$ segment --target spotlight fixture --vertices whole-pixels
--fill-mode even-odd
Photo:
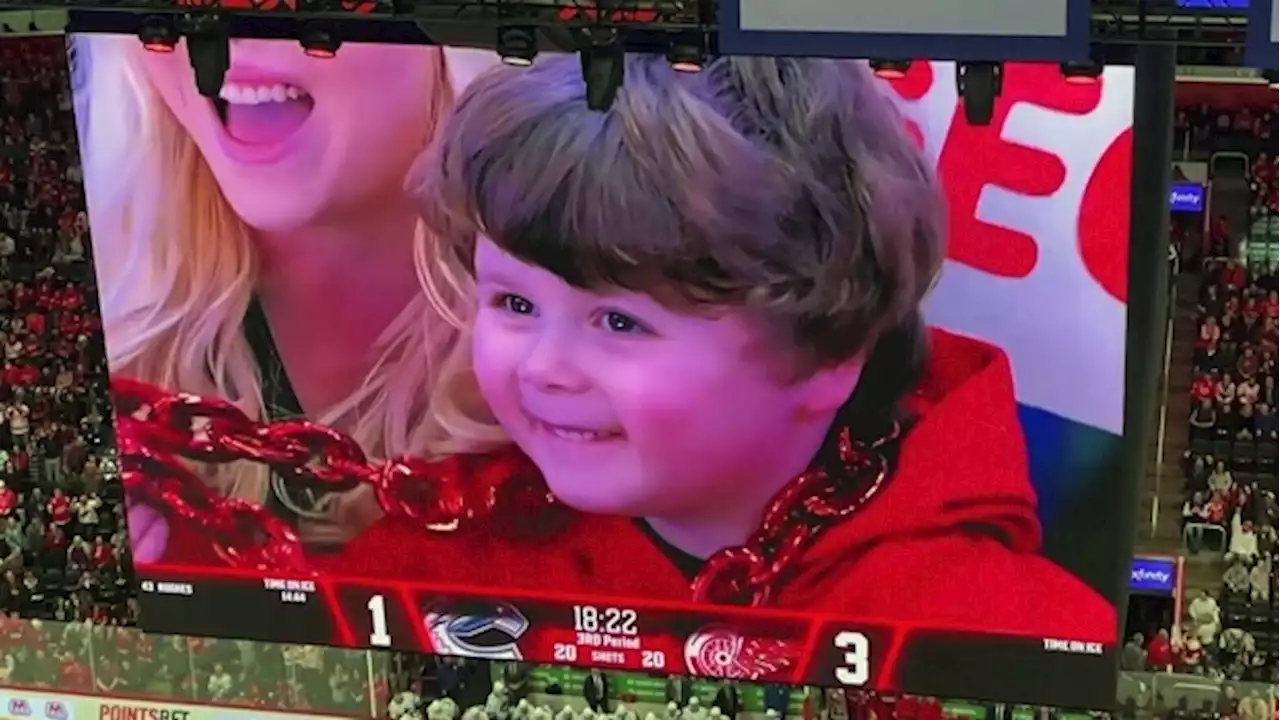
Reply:
[[[956,64],[956,78],[958,91],[963,100],[964,111],[966,119],[971,125],[980,126],[988,125],[993,119],[995,100],[1002,92],[1002,64],[995,62],[964,62]]]
[[[1090,85],[1097,82],[1102,74],[1103,68],[1102,63],[1090,60],[1081,62],[1065,62],[1061,64],[1060,70],[1065,81],[1070,84]]]
[[[532,65],[538,52],[537,37],[532,27],[521,25],[508,25],[498,27],[497,42],[497,53],[504,64],[515,67],[528,67]]]
[[[305,24],[301,30],[299,40],[305,55],[318,59],[330,59],[335,57],[342,43],[333,28],[327,23],[313,21]]]
[[[874,59],[869,61],[870,66],[874,74],[881,79],[890,80],[900,79],[906,76],[912,64],[910,60],[892,60]]]
[[[201,17],[187,34],[187,47],[189,60],[193,70],[199,94],[207,98],[218,100],[230,63],[230,42],[228,30],[223,19],[217,16]]]
[[[586,85],[586,98],[589,109],[602,112],[611,108],[623,83],[625,74],[625,58],[623,48],[616,35],[601,41],[591,41],[584,43],[580,50],[583,77]]]
[[[172,53],[176,48],[180,35],[171,18],[164,15],[150,15],[143,19],[138,32],[139,39],[143,47],[148,51],[160,53]]]
[[[677,41],[672,44],[666,55],[672,69],[679,72],[690,73],[700,72],[704,67],[706,59],[705,54],[698,44],[689,42]]]

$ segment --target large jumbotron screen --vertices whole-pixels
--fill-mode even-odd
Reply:
[[[1055,65],[1009,64],[991,126],[969,126],[957,99],[954,65],[919,62],[891,84],[854,60],[724,58],[684,74],[660,57],[628,57],[624,87],[609,111],[589,110],[578,59],[544,54],[531,68],[507,68],[483,51],[347,44],[331,60],[306,56],[295,42],[237,40],[219,101],[198,95],[185,52],[148,53],[133,36],[76,36],[76,108],[144,627],[150,631],[420,651],[748,679],[1100,707],[1112,700],[1117,605],[1129,555],[1131,509],[1120,504],[1132,78],[1129,68],[1109,68],[1097,83],[1068,84]]]

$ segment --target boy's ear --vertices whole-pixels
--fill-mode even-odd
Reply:
[[[859,382],[865,365],[865,356],[861,354],[837,364],[821,366],[800,381],[802,410],[806,413],[821,416],[830,416],[839,410],[851,397]]]

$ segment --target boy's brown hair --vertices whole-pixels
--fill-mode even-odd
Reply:
[[[818,59],[725,58],[712,61],[701,73],[680,73],[658,56],[627,56],[624,85],[611,109],[600,113],[587,108],[580,63],[572,56],[542,56],[532,69],[500,68],[479,78],[467,89],[412,179],[431,237],[419,258],[427,271],[428,291],[437,301],[466,298],[476,235],[482,232],[508,253],[583,288],[619,288],[643,292],[677,305],[746,307],[759,315],[777,343],[794,346],[800,366],[815,367],[844,361],[871,349],[886,332],[908,328],[907,335],[918,339],[919,306],[938,273],[944,256],[944,211],[932,170],[907,135],[902,118],[862,62]]]

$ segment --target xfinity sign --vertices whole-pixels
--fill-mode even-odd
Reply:
[[[1169,207],[1171,211],[1191,213],[1202,212],[1204,208],[1204,187],[1195,183],[1174,183],[1170,189]]]
[[[988,61],[1042,61],[1087,60],[1089,50],[1090,0],[969,0],[957,3],[927,0],[723,0],[719,2],[720,51],[725,54],[848,57],[896,59],[942,59]]]
[[[1131,591],[1152,594],[1170,595],[1174,594],[1176,586],[1176,563],[1173,559],[1139,557],[1132,560],[1129,586]]]

